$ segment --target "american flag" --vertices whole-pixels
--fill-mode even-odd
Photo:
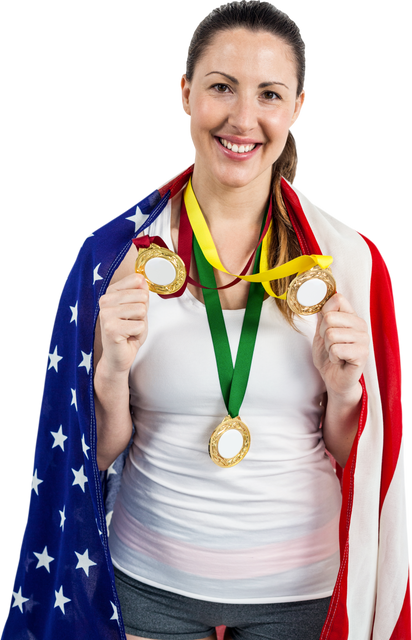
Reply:
[[[108,545],[106,518],[113,508],[126,453],[119,457],[106,473],[100,473],[96,463],[96,434],[93,395],[93,351],[94,327],[99,309],[98,302],[130,246],[133,238],[161,213],[169,199],[182,188],[191,172],[191,168],[86,239],[68,279],[61,298],[52,337],[34,462],[30,510],[3,640],[111,640],[126,639]],[[318,209],[284,181],[283,197],[304,253],[323,253],[335,256],[333,270],[340,290],[369,325],[374,346],[362,382],[364,386],[363,405],[357,438],[344,471],[336,469],[341,478],[343,501],[340,524],[341,564],[321,640],[410,640],[411,634],[407,548],[403,484],[399,354],[390,280],[381,256],[371,243]]]

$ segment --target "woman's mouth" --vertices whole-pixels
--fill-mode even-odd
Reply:
[[[221,151],[225,156],[233,161],[246,161],[254,156],[262,145],[262,143],[241,143],[241,141],[234,142],[218,136],[215,136],[216,143]]]
[[[256,144],[242,144],[238,145],[231,142],[223,138],[218,138],[219,141],[221,145],[235,153],[241,154],[249,152],[253,150],[256,146]]]

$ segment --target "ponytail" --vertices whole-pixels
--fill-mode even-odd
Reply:
[[[287,212],[283,199],[281,189],[281,177],[292,183],[295,177],[297,165],[297,152],[294,138],[290,131],[283,152],[273,166],[272,182],[273,198],[273,206],[272,221],[273,231],[269,251],[269,264],[271,268],[285,263],[301,255],[300,246]],[[294,322],[294,315],[286,301],[275,298],[277,306],[290,325],[296,329]],[[295,276],[291,276],[271,282],[272,290],[278,295],[282,294]]]

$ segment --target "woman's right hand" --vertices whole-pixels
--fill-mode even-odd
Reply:
[[[147,337],[147,314],[149,302],[149,291],[145,278],[140,274],[133,273],[108,286],[107,292],[100,299],[100,326],[102,353],[100,360],[106,371],[115,374],[128,373],[138,351]]]

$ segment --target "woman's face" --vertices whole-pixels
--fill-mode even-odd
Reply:
[[[280,39],[264,31],[254,32],[243,28],[218,33],[197,63],[191,83],[184,76],[182,80],[182,94],[184,110],[191,116],[191,132],[196,151],[196,171],[230,187],[244,187],[255,181],[266,183],[270,182],[272,165],[280,155],[285,145],[289,129],[298,116],[303,100],[303,93],[297,98],[297,81],[295,65],[291,48]]]

